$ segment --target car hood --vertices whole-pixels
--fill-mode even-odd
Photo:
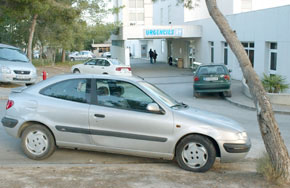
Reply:
[[[243,127],[237,122],[229,118],[210,112],[202,110],[195,108],[190,107],[182,109],[174,110],[174,118],[176,123],[179,124],[179,123],[184,125],[191,126],[203,126],[201,127],[209,126],[220,130],[224,130],[236,132],[241,132],[245,131]]]
[[[29,62],[13,61],[5,61],[1,60],[0,62],[0,66],[3,66],[8,67],[12,69],[28,70],[32,70],[30,69],[36,70],[36,69],[33,64]]]

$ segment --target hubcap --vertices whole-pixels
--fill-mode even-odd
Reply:
[[[35,155],[40,155],[44,153],[47,150],[48,146],[48,139],[46,135],[42,132],[38,130],[31,132],[27,135],[25,143],[26,147],[30,153],[34,154]]]
[[[193,168],[199,168],[203,167],[206,163],[208,159],[208,154],[206,148],[202,145],[198,143],[192,142],[187,144],[186,144],[184,148],[183,147],[182,156],[183,161],[188,167]]]

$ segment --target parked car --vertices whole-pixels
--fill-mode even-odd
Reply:
[[[30,85],[36,82],[37,78],[37,73],[36,69],[33,64],[29,61],[27,57],[20,49],[13,46],[2,44],[0,44],[0,82],[11,83],[25,83],[26,85]]]
[[[244,158],[251,146],[251,142],[244,129],[236,122],[223,116],[200,110],[178,102],[153,85],[139,78],[133,77],[122,77],[107,75],[73,74],[52,77],[28,88],[19,88],[11,93],[6,106],[6,110],[2,123],[8,133],[17,138],[21,138],[21,145],[24,152],[31,159],[39,160],[49,157],[54,151],[56,147],[74,148],[100,151],[171,160],[175,158],[182,169],[197,172],[204,172],[210,169],[215,161],[216,157],[220,158],[221,162],[232,162]]]
[[[39,59],[40,57],[40,52],[38,50],[34,50],[33,53],[33,58],[35,59]]]
[[[86,60],[91,58],[95,58],[97,56],[90,51],[79,51],[81,52],[76,52],[69,55],[70,61],[79,61]]]
[[[213,64],[209,65],[200,65],[197,70],[194,74],[194,81],[193,85],[194,95],[195,97],[199,97],[201,92],[202,93],[210,93],[214,92],[223,94],[226,97],[231,97],[231,77],[229,72],[230,72],[225,65],[220,64],[216,64],[212,65]]]
[[[104,52],[102,55],[102,57],[111,58],[111,53],[109,52]]]
[[[127,65],[125,65],[116,59],[96,58],[92,59],[91,59],[82,64],[79,64],[72,66],[71,71],[73,73],[77,73],[96,74],[104,74],[119,75],[130,76],[132,75],[131,71],[131,67]]]

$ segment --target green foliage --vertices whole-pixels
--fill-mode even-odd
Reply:
[[[268,93],[279,93],[284,91],[289,88],[289,84],[285,83],[285,78],[284,78],[280,75],[269,75],[264,74],[263,76],[262,83],[265,89]]]
[[[34,36],[33,47],[37,47],[45,51],[45,47],[50,47],[51,50],[64,49],[68,51],[90,49],[90,45],[93,41],[96,43],[101,43],[105,41],[109,38],[111,30],[114,28],[114,24],[102,24],[101,21],[106,14],[112,13],[112,10],[108,12],[103,7],[107,1],[99,0],[0,0],[0,43],[4,43],[14,45],[25,49],[27,45],[32,19],[36,13],[38,16]],[[95,23],[92,25],[88,25],[82,18],[91,18],[90,24]]]

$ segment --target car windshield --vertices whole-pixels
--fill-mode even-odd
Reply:
[[[174,99],[155,86],[147,82],[140,82],[141,85],[149,90],[150,90],[150,91],[153,95],[157,97],[161,100],[167,105],[170,107],[174,107],[183,106],[184,104],[179,103]]]
[[[6,48],[0,48],[0,59],[4,60],[13,61],[17,61],[26,62],[24,63],[28,62],[28,59],[25,54],[23,54],[20,50],[16,49]]]
[[[218,66],[204,66],[200,67],[198,71],[198,75],[204,75],[219,74],[227,74],[224,67],[220,65],[216,65]]]
[[[121,62],[116,59],[110,59],[111,63],[114,65],[118,65],[123,64]]]

